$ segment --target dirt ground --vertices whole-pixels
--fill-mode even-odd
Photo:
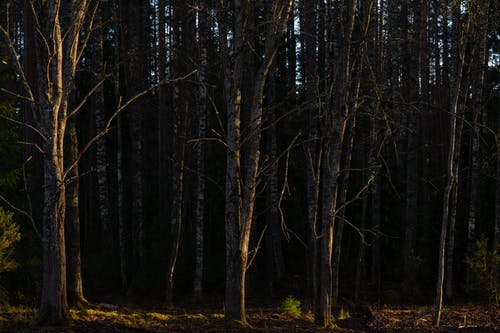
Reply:
[[[110,304],[97,304],[81,310],[71,310],[71,320],[60,326],[37,326],[36,310],[18,307],[0,313],[0,332],[76,333],[93,332],[97,333],[136,332],[166,333],[195,332],[211,333],[220,332],[299,332],[303,333],[308,332],[500,332],[500,310],[482,305],[465,305],[444,307],[441,326],[437,328],[432,325],[431,306],[407,306],[372,308],[373,318],[353,314],[344,315],[344,319],[337,320],[335,328],[329,329],[320,328],[314,324],[312,314],[306,314],[296,317],[281,314],[278,308],[249,308],[248,313],[250,326],[244,327],[237,322],[230,323],[225,320],[221,312],[215,312],[209,309],[179,309],[168,311],[159,308],[143,308],[128,306],[118,306]]]

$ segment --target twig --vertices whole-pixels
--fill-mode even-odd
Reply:
[[[37,228],[36,227],[35,222],[31,215],[25,211],[19,208],[18,208],[11,203],[4,197],[1,194],[0,196],[0,200],[1,200],[7,204],[10,208],[19,213],[27,217],[31,222],[36,234],[39,236],[41,236],[40,235]]]

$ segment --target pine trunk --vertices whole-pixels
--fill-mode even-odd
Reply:
[[[117,115],[116,152],[117,201],[118,229],[120,267],[121,285],[122,291],[126,290],[128,286],[127,271],[126,229],[124,217],[124,193],[123,170],[123,146],[122,119],[121,114]],[[124,28],[122,21],[123,6],[120,0],[115,0],[113,15],[113,19],[115,27],[114,40],[115,44],[114,53],[115,58],[114,69],[114,90],[116,107],[120,106],[121,101],[120,80],[121,82],[120,69],[120,51],[123,46]]]
[[[202,283],[203,279],[204,259],[205,199],[205,183],[206,171],[205,152],[207,146],[205,142],[207,127],[208,101],[207,94],[207,78],[208,56],[208,31],[210,28],[209,20],[202,4],[202,10],[198,15],[200,40],[199,38],[200,52],[199,86],[198,115],[197,134],[199,142],[197,142],[195,147],[196,163],[196,191],[195,214],[195,250],[193,291],[195,298],[200,299],[203,293]]]

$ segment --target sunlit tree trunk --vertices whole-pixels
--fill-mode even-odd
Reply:
[[[44,198],[42,247],[43,259],[42,292],[40,310],[40,321],[55,324],[68,318],[66,271],[65,222],[66,199],[65,195],[67,174],[75,164],[65,170],[64,163],[64,141],[68,112],[68,100],[73,85],[80,48],[80,30],[83,24],[88,2],[83,0],[64,5],[56,1],[47,1],[43,3],[35,3],[34,8],[40,24],[36,38],[36,51],[40,64],[38,68],[38,82],[39,94],[35,97],[30,91],[30,95],[36,103],[36,107],[40,115],[39,130],[43,134]]]

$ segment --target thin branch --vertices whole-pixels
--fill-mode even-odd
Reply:
[[[25,167],[28,162],[32,159],[32,156],[29,156],[22,166],[23,179],[24,187],[24,191],[26,195],[26,199],[28,204],[28,212],[30,217],[34,216],[33,215],[33,212],[31,200],[27,186],[27,182],[26,169]],[[40,236],[33,218],[30,218],[31,222],[36,234]]]
[[[34,221],[33,217],[27,212],[15,206],[7,200],[4,196],[0,195],[0,200],[1,200],[5,203],[12,209],[17,212],[23,215],[29,219],[37,235],[40,236],[40,235]]]
[[[76,166],[81,158],[85,152],[91,148],[96,142],[107,134],[111,128],[111,124],[116,117],[126,108],[135,101],[163,84],[181,81],[186,79],[195,74],[198,70],[193,70],[193,71],[181,77],[176,78],[171,80],[166,79],[157,83],[138,93],[122,105],[119,104],[115,112],[111,116],[108,120],[103,130],[87,142],[73,162],[68,167],[65,171],[63,175],[63,179],[65,179],[70,171]]]
[[[254,249],[249,252],[249,254],[252,254],[252,256],[249,261],[246,267],[245,271],[248,270],[251,265],[256,257],[257,253],[260,248],[261,243],[266,230],[267,230],[267,224],[262,231],[258,241]]]
[[[32,103],[32,100],[28,97],[21,95],[10,90],[4,88],[0,88],[0,91],[4,92],[14,97],[25,100],[31,103]]]
[[[4,115],[0,115],[0,118],[3,118],[16,124],[24,126],[32,130],[39,135],[45,141],[47,140],[46,136],[38,129],[32,125],[28,123],[20,121]]]
[[[35,104],[35,99],[30,86],[26,77],[24,71],[20,62],[18,54],[16,50],[8,32],[1,24],[0,26],[0,31],[2,35],[3,35],[10,53],[12,61],[14,62],[16,69],[21,78],[21,82],[25,89],[28,95],[27,100],[34,104]]]
[[[86,95],[82,100],[67,116],[67,118],[70,118],[74,116],[85,104],[94,92],[104,83],[106,79],[102,79],[97,83],[95,85]]]
[[[375,177],[374,175],[371,175],[364,187],[356,193],[356,195],[351,199],[345,202],[338,208],[336,210],[335,214],[344,209],[350,204],[358,200],[363,194],[370,186],[373,181],[374,181]]]

